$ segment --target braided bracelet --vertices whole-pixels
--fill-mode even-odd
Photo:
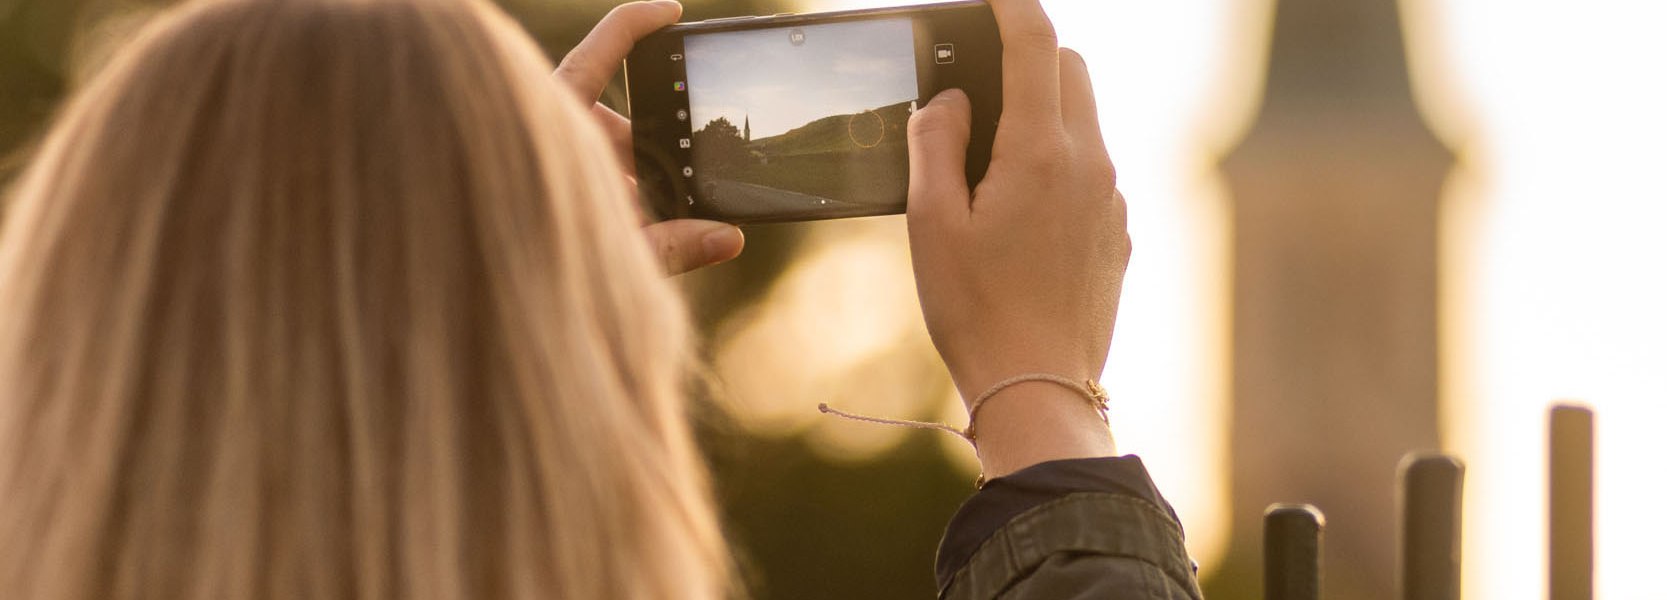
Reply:
[[[1077,392],[1087,399],[1098,416],[1109,426],[1108,408],[1109,396],[1102,386],[1093,379],[1084,379],[1080,384],[1076,381],[1062,376],[1043,373],[1035,373],[1016,376],[1002,381],[992,386],[973,401],[969,406],[969,417],[968,424],[964,431],[960,432],[963,437],[976,446],[975,426],[978,413],[988,400],[1004,389],[1016,384],[1033,381],[1051,382],[1065,387]]]
[[[1043,373],[1031,373],[1017,376],[998,382],[977,397],[969,406],[967,426],[963,429],[940,423],[872,417],[845,412],[833,408],[825,403],[819,404],[819,410],[824,413],[851,420],[880,424],[925,429],[933,429],[955,434],[977,447],[975,429],[976,419],[981,408],[998,393],[1009,387],[1024,382],[1039,381],[1055,383],[1077,392],[1087,399],[1098,417],[1109,426],[1108,408],[1109,397],[1105,389],[1096,381],[1090,378],[1079,381],[1058,375]],[[976,488],[982,489],[986,480],[981,473],[975,483]]]

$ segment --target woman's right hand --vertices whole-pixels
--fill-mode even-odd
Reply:
[[[914,114],[909,125],[911,179],[908,202],[908,225],[918,290],[928,329],[964,399],[969,401],[998,382],[1020,374],[1049,373],[1077,379],[1097,379],[1104,367],[1131,247],[1126,229],[1126,211],[1100,132],[1095,102],[1085,63],[1075,52],[1058,48],[1052,25],[1037,0],[990,0],[1003,39],[1003,111],[986,177],[973,191],[967,188],[964,163],[970,134],[970,104],[960,90],[945,91]],[[1041,460],[1110,454],[1110,435],[1095,435],[1105,427],[1087,411],[1088,402],[1065,388],[1047,383],[1027,383],[1002,392],[979,413],[980,455],[985,458],[986,475],[994,477]],[[990,445],[1009,440],[1033,446],[1038,437],[1080,441],[1073,448],[1028,448],[991,464]],[[1076,425],[1073,415],[1092,419],[1093,431]],[[1022,415],[1034,422],[1019,423],[1002,415]]]

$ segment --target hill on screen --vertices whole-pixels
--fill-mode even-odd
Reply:
[[[748,148],[779,157],[836,152],[848,152],[862,149],[852,140],[848,129],[850,121],[864,113],[855,113],[825,117],[775,136],[753,140]],[[906,143],[906,128],[912,100],[872,109],[885,122],[885,136],[881,144]]]

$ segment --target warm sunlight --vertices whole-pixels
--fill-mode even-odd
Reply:
[[[1659,231],[1667,216],[1667,194],[1661,187],[1662,164],[1667,164],[1667,82],[1660,74],[1667,51],[1667,8],[1657,3],[1609,0],[1574,5],[1483,0],[1420,1],[1408,5],[1416,81],[1434,127],[1462,157],[1445,199],[1443,299],[1446,443],[1469,463],[1465,519],[1465,597],[1484,600],[1543,597],[1545,585],[1545,408],[1555,400],[1575,400],[1597,410],[1596,585],[1598,598],[1662,598],[1657,571],[1667,537],[1667,516],[1659,508],[1667,487],[1660,474],[1667,443],[1660,431],[1667,423],[1667,241]]]
[[[807,253],[783,274],[753,312],[717,336],[725,341],[714,360],[726,391],[721,396],[739,405],[732,412],[742,425],[759,434],[784,435],[806,431],[826,458],[841,461],[865,460],[896,444],[908,430],[846,422],[819,413],[814,407],[820,402],[871,415],[938,419],[940,410],[928,406],[921,415],[921,374],[939,370],[919,309],[908,259],[906,233],[902,219],[861,219],[820,223],[804,241]],[[976,462],[957,437],[944,436],[962,447],[970,472],[976,472]],[[937,395],[947,407],[958,408],[948,392]],[[965,417],[946,417],[946,421],[960,423]]]
[[[1667,42],[1667,6],[1619,0],[1570,5],[1483,0],[1408,0],[1403,6],[1415,93],[1430,125],[1459,156],[1445,196],[1442,223],[1442,368],[1445,447],[1467,461],[1464,595],[1481,600],[1538,597],[1544,590],[1544,410],[1553,401],[1572,398],[1598,412],[1597,587],[1600,598],[1650,598],[1655,566],[1667,541],[1667,516],[1656,507],[1667,488],[1657,473],[1667,449],[1667,330],[1667,278],[1660,274],[1667,251],[1667,197],[1658,180],[1667,159],[1667,82],[1660,75]],[[1145,455],[1156,478],[1187,523],[1191,550],[1208,571],[1227,541],[1226,432],[1228,201],[1215,174],[1214,160],[1236,140],[1250,119],[1266,52],[1269,1],[1190,0],[1158,3],[1049,1],[1063,43],[1084,53],[1095,75],[1106,136],[1129,202],[1136,251],[1106,378],[1121,449]],[[895,4],[882,0],[821,0],[814,8],[847,8]]]

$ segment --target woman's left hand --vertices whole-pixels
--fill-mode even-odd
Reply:
[[[597,101],[635,43],[647,35],[678,20],[682,13],[682,6],[674,0],[657,0],[646,2],[632,2],[616,7],[562,60],[555,73],[556,78],[570,86],[583,99],[592,102],[591,112],[609,137],[622,165],[633,164],[631,127],[629,120]],[[674,275],[727,261],[739,255],[744,245],[744,239],[739,228],[728,224],[705,220],[677,219],[646,225],[643,232],[668,274]]]

